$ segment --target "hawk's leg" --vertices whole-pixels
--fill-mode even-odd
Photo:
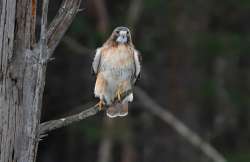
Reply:
[[[116,92],[116,96],[119,102],[121,101],[121,99],[122,91],[123,91],[121,86],[119,87],[118,88]]]
[[[121,101],[121,93],[120,89],[118,89],[117,94],[118,101]]]
[[[98,105],[98,107],[99,111],[103,110],[103,109],[105,105],[105,103],[103,99],[100,99],[100,100],[97,105]]]
[[[119,102],[120,102],[124,99],[121,97],[125,97],[123,96],[122,96],[125,91],[126,93],[127,88],[128,90],[129,85],[127,81],[122,81],[118,87],[116,93],[116,97]]]

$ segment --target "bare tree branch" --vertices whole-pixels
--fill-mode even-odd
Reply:
[[[84,106],[83,108],[84,110],[77,114],[73,115],[58,119],[45,122],[40,124],[39,129],[39,133],[40,135],[56,129],[66,126],[72,123],[80,121],[88,117],[92,116],[96,114],[100,111],[101,111],[98,106],[98,104],[95,105],[87,109],[84,109]],[[121,99],[125,98],[125,97],[131,93],[132,93],[132,90],[129,90],[121,94]],[[115,102],[117,102],[117,100],[119,99],[115,98]]]
[[[64,0],[62,3],[60,8],[57,14],[50,24],[47,35],[48,39],[48,44],[49,52],[50,56],[51,56],[53,52],[58,45],[60,41],[72,22],[77,13],[78,13],[81,2],[81,0]]]
[[[187,140],[194,146],[196,147],[203,152],[206,156],[210,158],[215,162],[226,162],[226,159],[214,148],[208,143],[205,141],[198,135],[190,129],[183,123],[172,114],[172,113],[160,106],[140,88],[136,88],[136,95],[140,101],[143,105],[143,107],[147,109],[152,113],[167,123],[182,136]]]
[[[47,49],[48,51],[47,42],[47,18],[48,12],[49,0],[43,0],[42,6],[41,23],[40,40],[39,44],[40,46],[39,45],[40,53],[40,59],[39,57],[40,62],[44,63],[48,60],[49,56],[47,55],[49,55]]]
[[[49,4],[49,0],[43,0],[42,8],[41,23],[41,31],[40,38],[41,40],[46,39],[47,24],[48,8]]]
[[[63,118],[55,120],[48,121],[41,124],[40,125],[40,129],[39,133],[42,134],[43,134],[56,129],[59,128],[66,126],[74,122],[77,122],[82,120],[90,116],[92,116],[96,114],[96,113],[100,111],[97,104],[77,114]]]

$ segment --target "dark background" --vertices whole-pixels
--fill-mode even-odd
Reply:
[[[98,102],[93,96],[95,77],[91,75],[91,65],[95,49],[103,44],[115,27],[123,25],[129,27],[132,32],[133,41],[137,49],[141,52],[143,59],[142,77],[137,86],[143,89],[160,105],[171,112],[205,140],[210,143],[230,162],[250,162],[250,45],[250,0],[244,0],[152,0],[83,0],[81,7],[85,10],[79,13],[54,55],[55,60],[49,63],[44,98],[42,121],[54,119],[81,111],[78,106],[86,104],[86,108]],[[129,114],[127,117],[108,120],[104,112],[97,115],[66,127],[49,133],[48,137],[44,138],[39,145],[38,162],[189,162],[207,162],[212,161],[160,119],[149,112],[138,101],[135,93],[134,102],[130,104]],[[51,1],[49,18],[52,19],[60,5],[60,1]]]

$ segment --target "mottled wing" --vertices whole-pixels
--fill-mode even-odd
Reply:
[[[92,65],[92,67],[94,74],[98,74],[100,64],[101,60],[101,48],[98,48],[96,51],[96,52]]]
[[[134,58],[135,68],[135,72],[133,78],[132,79],[134,85],[139,78],[140,78],[141,68],[141,57],[140,53],[136,50],[134,50]]]

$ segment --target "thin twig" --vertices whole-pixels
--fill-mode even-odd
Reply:
[[[203,152],[206,156],[210,158],[215,162],[226,162],[226,159],[212,146],[207,142],[202,139],[199,135],[194,132],[178,119],[170,112],[159,105],[141,89],[140,88],[136,88],[135,92],[137,97],[143,105],[144,106],[142,107],[147,109],[153,114],[160,118],[167,123],[182,136],[187,140],[194,146],[196,147]]]

